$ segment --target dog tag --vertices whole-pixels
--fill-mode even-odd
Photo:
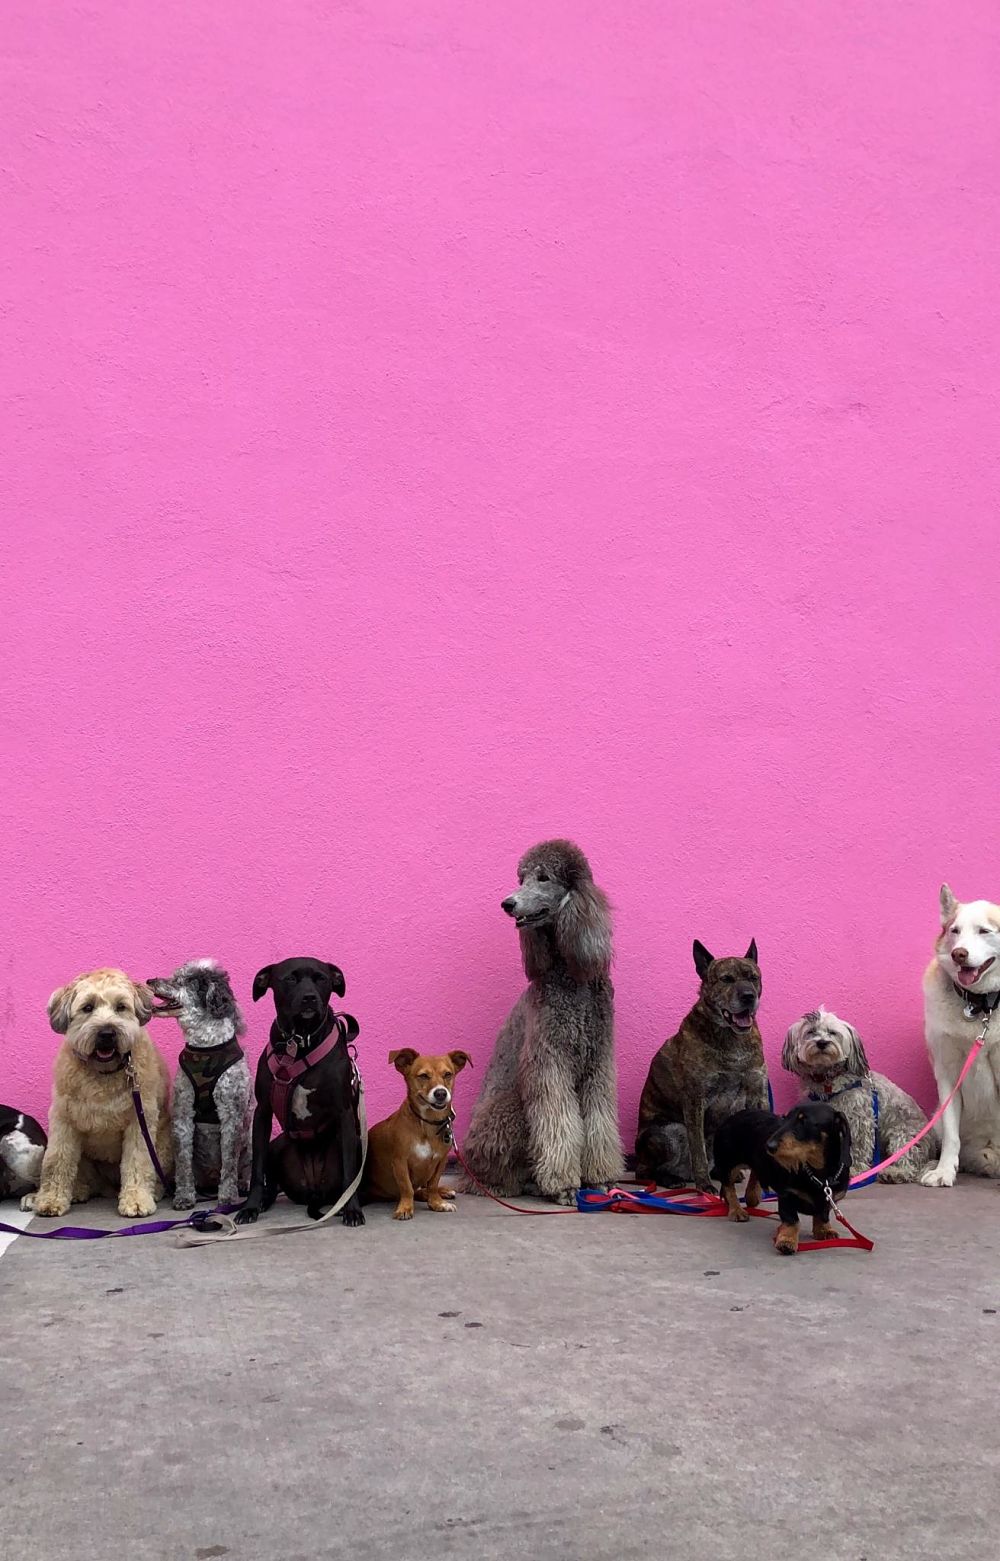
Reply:
[[[964,1016],[970,1020],[974,1020],[980,1016],[970,1002],[966,1002],[963,1009]]]

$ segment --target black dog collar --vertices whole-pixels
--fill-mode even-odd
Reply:
[[[408,1099],[407,1104],[415,1116],[425,1125],[435,1130],[439,1136],[446,1145],[451,1145],[453,1141],[453,1125],[455,1118],[455,1111],[451,1109],[443,1119],[435,1120],[425,1118],[413,1105]]]
[[[954,991],[963,999],[964,1011],[967,1018],[973,1019],[992,1014],[1000,1004],[1000,990],[991,993],[979,994],[973,993],[962,987],[957,982],[953,982]]]

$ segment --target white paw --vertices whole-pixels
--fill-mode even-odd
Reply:
[[[957,1168],[948,1166],[939,1161],[936,1165],[932,1166],[925,1170],[921,1178],[921,1183],[926,1186],[933,1187],[950,1187],[954,1185],[957,1173]]]
[[[122,1193],[118,1202],[118,1211],[121,1216],[127,1218],[147,1217],[156,1211],[156,1201],[151,1194],[141,1191]]]
[[[36,1193],[32,1192],[23,1196],[20,1202],[20,1210],[23,1212],[33,1212],[35,1208]]]

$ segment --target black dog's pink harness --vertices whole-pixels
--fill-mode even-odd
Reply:
[[[271,1104],[283,1132],[292,1137],[301,1139],[314,1137],[321,1127],[289,1121],[291,1095],[294,1088],[308,1071],[330,1054],[341,1039],[349,1040],[349,1031],[344,1015],[334,1014],[334,1024],[327,1036],[307,1052],[291,1056],[276,1052],[269,1040],[265,1053],[268,1068],[272,1078]],[[357,1070],[352,1056],[352,1083],[356,1100],[357,1094]],[[291,1044],[298,1047],[297,1039],[290,1037]]]

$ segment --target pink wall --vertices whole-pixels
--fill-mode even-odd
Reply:
[[[49,989],[82,968],[114,961],[143,976],[209,952],[227,961],[243,999],[259,964],[305,950],[342,963],[375,1109],[396,1100],[388,1048],[468,1046],[481,1066],[521,981],[515,933],[498,908],[521,849],[552,831],[577,837],[616,904],[622,1118],[630,1125],[648,1058],[692,1000],[691,937],[727,953],[758,937],[764,973],[763,1032],[773,1059],[788,1021],[821,998],[860,1025],[876,1061],[929,1098],[918,989],[944,875],[962,896],[999,896],[996,509],[999,335],[996,288],[999,19],[993,0],[901,5],[587,0],[169,5],[9,0],[2,17],[2,505],[9,529],[3,621],[2,963],[0,1097],[41,1110],[55,1042],[43,1013]],[[264,1008],[251,1011],[254,1048],[267,1032]]]

